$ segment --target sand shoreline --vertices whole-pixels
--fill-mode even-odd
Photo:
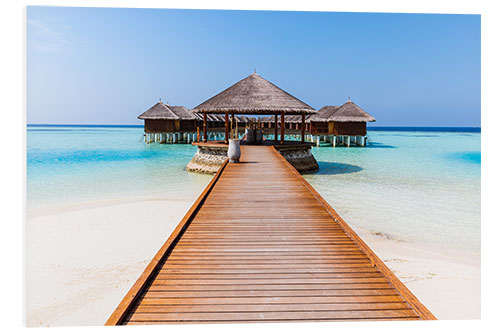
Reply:
[[[102,325],[182,218],[195,199],[194,195],[192,200],[167,198],[129,198],[32,209],[27,213],[27,260],[26,265],[27,279],[27,323],[30,327],[53,326]],[[480,319],[480,257],[476,255],[465,256],[458,252],[454,255],[444,255],[437,251],[412,244],[388,239],[366,230],[356,230],[363,239],[425,305],[440,319]]]

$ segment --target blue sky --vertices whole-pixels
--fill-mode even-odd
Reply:
[[[317,109],[325,105],[341,105],[349,97],[378,120],[371,125],[388,126],[481,126],[480,81],[480,15],[394,14],[314,12],[282,12],[98,8],[28,7],[27,18],[27,123],[62,124],[142,124],[136,117],[160,99],[171,104],[192,108],[253,72],[254,67],[260,75]]]

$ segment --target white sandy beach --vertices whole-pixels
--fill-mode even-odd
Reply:
[[[128,200],[54,208],[28,212],[27,223],[27,261],[26,265],[27,279],[27,323],[30,327],[39,326],[103,325],[109,316],[190,207],[193,202],[161,198],[138,201]]]
[[[193,201],[167,198],[123,200],[100,203],[32,210],[28,212],[27,231],[27,323],[29,327],[38,326],[102,325],[106,320],[190,207]],[[424,304],[440,319],[480,319],[480,258],[461,254],[441,256],[427,249],[422,249],[407,243],[392,240],[358,229],[360,235]]]

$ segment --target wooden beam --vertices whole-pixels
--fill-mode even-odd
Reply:
[[[227,111],[225,114],[225,141],[224,139],[225,144],[228,144],[229,134],[229,116]]]
[[[206,112],[203,112],[203,138],[204,142],[207,142],[207,116]]]
[[[302,113],[301,130],[301,143],[304,143],[305,141],[305,113]]]
[[[284,111],[281,111],[281,130],[280,143],[283,144],[284,142],[285,125],[285,116]]]
[[[234,112],[232,112],[231,115],[231,138],[233,138],[234,134],[234,126],[235,122],[234,118],[235,120]]]
[[[278,140],[278,114],[275,114],[275,124],[274,122],[275,128],[275,141],[277,144]]]

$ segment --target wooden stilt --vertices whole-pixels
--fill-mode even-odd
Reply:
[[[304,143],[305,139],[305,113],[302,113],[301,130],[301,143]]]
[[[275,114],[275,141],[277,144],[278,140],[278,114]]]
[[[206,112],[203,112],[203,138],[204,142],[207,142],[207,116]]]
[[[281,111],[281,128],[280,143],[283,144],[284,142],[285,125],[285,115],[283,111]]]
[[[225,114],[225,135],[224,140],[225,144],[228,144],[229,134],[229,116],[227,111]]]

